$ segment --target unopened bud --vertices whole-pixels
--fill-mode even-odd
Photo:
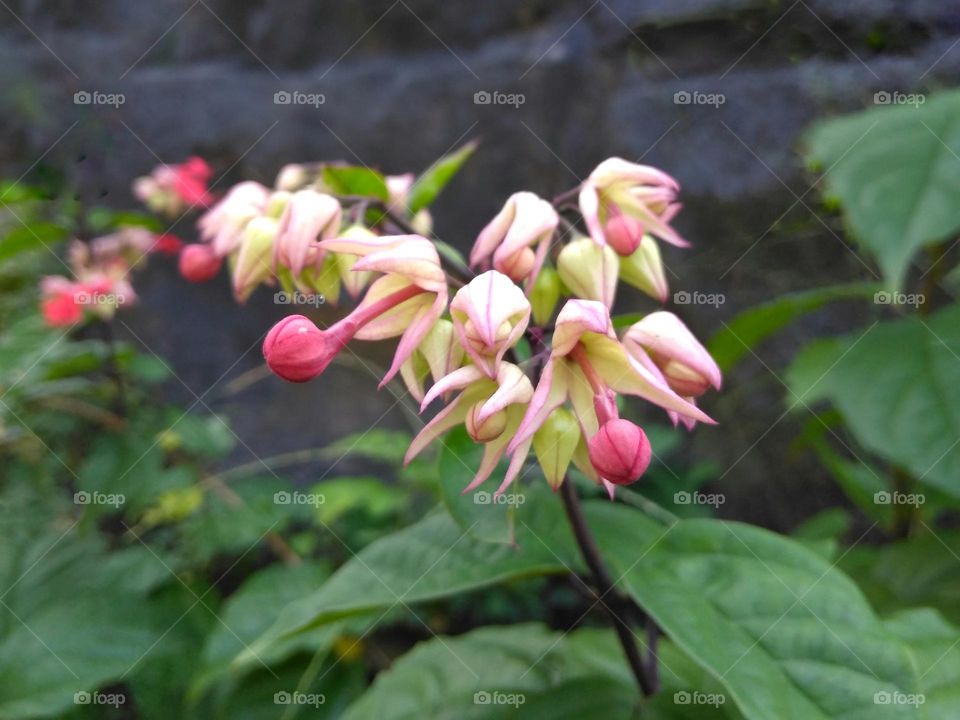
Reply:
[[[548,484],[554,489],[558,488],[564,480],[567,470],[580,441],[580,430],[578,422],[571,412],[563,408],[554,409],[533,437],[533,447]]]
[[[265,339],[263,346],[263,355],[272,372],[288,382],[307,382],[323,372],[336,355],[340,348],[337,339],[329,337],[307,318],[300,315],[293,315],[283,319],[272,328]]]
[[[233,271],[233,281],[235,297],[241,302],[247,299],[255,287],[272,275],[272,262],[273,246],[277,235],[278,222],[272,218],[258,217],[250,221],[244,231],[244,235]]]
[[[495,259],[494,264],[495,269],[506,275],[515,282],[519,282],[525,279],[531,272],[535,264],[535,255],[532,249],[525,247],[512,254],[502,259]]]
[[[473,440],[478,443],[486,443],[496,439],[504,432],[507,421],[507,413],[502,410],[495,413],[482,420],[480,418],[480,413],[485,403],[481,401],[473,405],[468,412],[465,424],[468,432]]]
[[[635,218],[621,214],[610,219],[605,226],[605,237],[608,243],[620,256],[625,257],[632,255],[640,245],[644,234],[644,229],[641,223]]]
[[[635,252],[628,257],[621,258],[619,269],[620,278],[625,282],[661,302],[665,302],[669,293],[669,289],[659,247],[656,241],[650,235],[644,235]]]
[[[271,194],[268,199],[264,214],[268,217],[278,220],[282,217],[287,206],[293,196],[292,193],[285,191],[278,191]]]
[[[581,238],[570,243],[560,252],[557,261],[557,268],[560,278],[576,297],[583,299],[603,302],[608,308],[612,306],[616,290],[619,261],[617,254],[608,245],[601,246],[589,238]]]
[[[297,164],[288,164],[281,169],[276,178],[275,185],[276,189],[282,191],[292,192],[302,188],[309,181],[310,177],[308,171],[303,165]]]
[[[182,249],[179,259],[179,271],[184,278],[191,282],[202,282],[210,280],[217,275],[222,265],[222,259],[216,254],[211,246],[207,244],[189,244]]]
[[[605,423],[589,441],[588,446],[589,459],[594,468],[601,477],[616,485],[626,485],[637,481],[648,468],[651,458],[651,447],[643,430],[635,424],[625,419],[616,419]]]
[[[546,326],[552,317],[559,299],[561,290],[561,284],[559,276],[552,267],[544,266],[537,277],[529,296],[534,321],[537,325]]]
[[[411,228],[418,234],[426,237],[430,237],[433,229],[433,221],[431,213],[425,208],[415,214],[410,221]]]
[[[496,330],[493,340],[489,345],[479,329],[471,320],[467,320],[464,326],[464,338],[471,348],[479,353],[488,352],[491,346],[495,346],[505,341],[509,338],[513,326],[507,321],[500,323]]]

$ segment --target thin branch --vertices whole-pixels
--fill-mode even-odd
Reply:
[[[631,670],[643,696],[650,696],[656,692],[658,684],[656,673],[657,668],[655,654],[645,663],[637,644],[633,630],[625,618],[634,613],[633,602],[617,591],[584,516],[576,490],[570,478],[566,478],[561,486],[561,495],[566,514],[582,556],[594,579],[600,598],[606,598],[602,604],[610,617]]]

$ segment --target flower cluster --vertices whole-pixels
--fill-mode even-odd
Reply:
[[[353,297],[367,290],[354,310],[325,330],[300,314],[287,317],[271,329],[262,347],[266,361],[276,375],[293,382],[306,382],[322,373],[351,340],[400,339],[383,385],[398,374],[424,410],[437,399],[447,403],[421,430],[407,452],[407,462],[453,427],[460,425],[485,449],[480,467],[465,493],[487,480],[503,457],[510,460],[497,492],[503,492],[519,475],[532,449],[550,485],[558,488],[571,464],[612,494],[615,486],[635,482],[650,463],[651,447],[642,429],[619,415],[618,395],[635,395],[665,410],[674,423],[714,422],[696,406],[696,398],[722,382],[717,364],[677,316],[665,311],[652,312],[617,336],[610,313],[620,279],[662,302],[668,293],[657,239],[681,247],[688,245],[669,224],[679,210],[677,181],[659,170],[614,158],[601,163],[581,186],[551,203],[530,192],[516,192],[478,236],[468,261],[476,273],[459,281],[446,272],[435,244],[419,233],[383,234],[363,224],[365,208],[351,212],[316,185],[298,188],[310,173],[286,168],[273,191],[255,183],[241,183],[199,221],[211,257],[232,257],[235,294],[243,301],[258,283],[278,278],[282,284],[324,293],[335,302],[342,284]],[[561,214],[577,209],[587,232],[581,235]],[[567,200],[578,196],[578,208]]]
[[[155,213],[174,219],[196,207],[205,208],[214,200],[207,186],[214,172],[206,161],[198,157],[190,157],[183,163],[176,165],[160,165],[153,170],[150,175],[138,178],[133,183],[133,195]]]
[[[184,247],[180,260],[180,272],[188,280],[199,282],[216,277],[225,260],[230,267],[234,294],[238,302],[245,302],[256,287],[262,284],[279,285],[287,292],[310,293],[336,305],[342,289],[356,299],[373,279],[377,257],[361,263],[357,260],[375,250],[341,252],[321,241],[336,239],[351,243],[353,248],[368,247],[368,242],[377,240],[377,234],[363,224],[362,211],[355,217],[348,218],[340,201],[324,181],[317,165],[288,165],[280,171],[272,188],[253,181],[241,182],[229,190],[224,197],[200,217],[198,224],[201,242]],[[385,177],[386,198],[383,202],[385,212],[404,213],[414,175]],[[422,233],[429,233],[433,221],[425,208],[409,218],[410,228]],[[362,335],[381,331],[367,330]]]
[[[149,253],[176,255],[182,244],[177,237],[167,234],[159,236],[143,228],[127,227],[110,234],[94,238],[88,243],[76,239],[69,245],[67,262],[74,279],[61,276],[46,276],[41,281],[41,312],[47,325],[55,327],[75,325],[87,316],[110,319],[119,307],[134,303],[137,298],[128,278],[132,269],[141,265]]]

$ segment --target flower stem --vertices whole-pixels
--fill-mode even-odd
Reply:
[[[582,556],[593,578],[599,593],[596,600],[607,610],[629,665],[643,697],[655,694],[658,686],[656,656],[651,657],[649,662],[645,663],[636,642],[637,638],[626,618],[637,610],[631,600],[617,591],[584,516],[577,492],[570,478],[565,478],[561,486],[561,495],[566,514]]]
[[[411,284],[379,299],[367,305],[361,304],[349,314],[329,327],[325,331],[335,337],[339,337],[344,345],[365,325],[396,306],[416,296],[427,292],[421,287]]]

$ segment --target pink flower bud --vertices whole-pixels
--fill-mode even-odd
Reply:
[[[619,215],[610,219],[605,226],[605,236],[608,243],[620,256],[627,257],[633,254],[640,245],[644,234],[644,229],[641,223],[636,219],[626,215]]]
[[[507,421],[507,413],[503,410],[496,412],[481,421],[482,413],[486,400],[474,404],[468,412],[465,422],[468,433],[475,442],[486,443],[493,441],[502,435],[506,427]]]
[[[288,382],[306,382],[321,374],[331,362],[342,346],[336,337],[331,337],[319,329],[312,321],[301,315],[293,315],[285,318],[276,324],[266,336],[263,346],[263,355],[272,372]]]
[[[216,254],[211,246],[207,244],[191,244],[185,246],[180,254],[179,263],[179,269],[182,276],[190,282],[202,282],[210,280],[218,274],[222,264],[222,259]]]
[[[588,441],[588,451],[591,464],[601,477],[616,485],[626,485],[637,481],[647,469],[651,459],[651,447],[643,430],[635,424],[625,419],[616,419],[605,423],[595,435]]]
[[[165,233],[157,236],[150,250],[163,255],[176,256],[181,252],[185,245],[183,241],[175,235],[169,233]]]
[[[495,256],[494,263],[495,269],[506,275],[515,282],[519,282],[526,278],[535,266],[536,262],[534,251],[525,246],[516,252],[501,259]]]

